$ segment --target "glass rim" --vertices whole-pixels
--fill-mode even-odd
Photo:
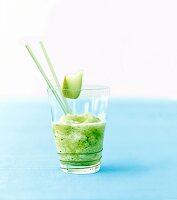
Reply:
[[[80,91],[110,91],[110,87],[105,85],[97,85],[85,84],[87,85],[83,85]],[[64,91],[77,91],[79,90],[68,89],[64,89]],[[58,90],[58,88],[55,84],[53,87],[53,88]],[[51,90],[51,88],[49,87],[47,87],[47,91]]]

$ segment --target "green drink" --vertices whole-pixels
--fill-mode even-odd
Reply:
[[[58,153],[60,155],[60,159],[61,165],[70,166],[78,166],[76,167],[83,166],[85,167],[90,166],[94,166],[99,165],[102,155],[103,141],[105,125],[105,122],[93,115],[88,113],[89,114],[75,115],[68,114],[60,118],[59,122],[53,124],[53,130],[55,138],[55,141]]]
[[[100,168],[102,155],[104,135],[106,123],[107,106],[108,102],[109,88],[102,86],[83,86],[80,95],[77,99],[71,99],[67,98],[68,103],[72,111],[71,113],[63,114],[61,108],[59,107],[55,97],[50,89],[48,90],[49,98],[51,106],[52,120],[52,127],[55,140],[56,147],[60,162],[60,166],[61,170],[68,173],[79,174],[88,174],[97,172]],[[75,91],[66,90],[65,94],[74,94]]]
[[[58,154],[59,154],[60,164],[61,170],[68,173],[79,174],[87,174],[99,171],[101,158],[102,157],[103,141],[105,126],[105,122],[108,102],[109,92],[110,92],[109,87],[101,86],[87,85],[83,86],[82,83],[83,72],[81,71],[77,73],[65,75],[62,87],[61,86],[48,54],[44,46],[43,42],[40,42],[40,46],[45,57],[54,81],[56,85],[53,85],[29,45],[25,45],[28,51],[48,86],[48,95],[51,106],[52,122],[53,131]]]

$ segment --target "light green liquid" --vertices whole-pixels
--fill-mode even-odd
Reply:
[[[60,155],[60,159],[61,163],[65,165],[80,166],[87,166],[94,165],[100,162],[102,153],[105,122],[103,122],[98,118],[90,114],[86,114],[82,115],[67,115],[63,117],[58,123],[53,124],[53,130],[58,153]]]

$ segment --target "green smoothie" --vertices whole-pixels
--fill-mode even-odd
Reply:
[[[89,166],[99,164],[101,157],[102,153],[103,141],[105,125],[105,121],[101,120],[97,117],[89,113],[86,114],[76,115],[69,114],[65,115],[60,118],[59,122],[53,124],[53,130],[58,153],[60,157],[61,164],[65,165],[80,166]]]

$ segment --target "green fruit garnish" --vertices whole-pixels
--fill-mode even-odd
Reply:
[[[82,72],[78,72],[78,73],[66,75],[63,82],[62,89],[63,96],[67,98],[74,99],[78,98],[80,94],[82,85],[82,78],[83,74]]]

